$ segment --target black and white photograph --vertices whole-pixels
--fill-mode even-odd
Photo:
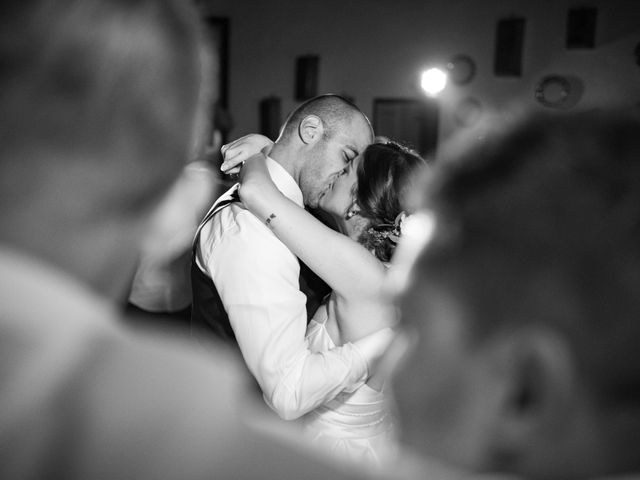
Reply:
[[[125,480],[640,480],[640,4],[638,0],[3,0],[0,4],[0,480]]]

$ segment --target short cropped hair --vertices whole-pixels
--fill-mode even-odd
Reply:
[[[310,115],[316,115],[321,119],[324,129],[324,138],[328,139],[333,137],[337,131],[344,127],[345,122],[349,122],[354,116],[359,115],[369,124],[369,121],[356,105],[350,101],[338,95],[332,94],[326,94],[307,100],[290,113],[283,126],[280,140],[285,143],[296,135],[299,123],[306,117]]]
[[[416,276],[434,286],[443,285],[460,298],[475,339],[481,339],[499,330],[537,324],[548,327],[561,334],[573,352],[581,377],[599,405],[640,405],[640,197],[640,122],[632,113],[602,112],[558,115],[530,115],[510,125],[501,125],[484,136],[484,140],[467,144],[453,156],[444,154],[426,189],[425,207],[432,212],[436,221],[434,236],[417,261]]]
[[[95,188],[88,187],[87,203],[102,190],[109,205],[121,204],[123,212],[148,203],[150,198],[164,190],[183,165],[190,142],[201,76],[202,45],[197,15],[185,2],[170,0],[63,0],[56,2],[40,0],[5,0],[0,5],[0,136],[0,174],[4,189],[12,189],[17,202],[23,201],[38,192],[38,178],[51,178],[50,171],[77,171],[80,163],[86,168],[85,187],[95,181]]]

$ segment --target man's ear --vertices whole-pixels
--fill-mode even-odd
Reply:
[[[516,470],[537,455],[541,448],[545,450],[559,440],[555,435],[570,416],[572,407],[576,406],[577,387],[574,366],[569,347],[559,334],[544,328],[532,328],[500,335],[494,353],[494,360],[505,386],[501,414],[497,415],[491,449],[495,467]]]
[[[299,135],[303,143],[308,144],[312,144],[321,139],[324,134],[324,126],[322,121],[317,115],[308,115],[299,123],[298,130]]]

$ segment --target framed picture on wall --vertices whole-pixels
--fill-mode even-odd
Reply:
[[[373,115],[374,130],[378,136],[382,136],[406,145],[416,150],[422,155],[429,155],[435,152],[437,146],[439,118],[439,109],[436,101],[431,99],[374,98]]]
[[[496,76],[505,77],[518,77],[522,75],[522,59],[526,21],[524,17],[511,17],[498,20],[496,28],[495,52],[494,57],[494,72]]]

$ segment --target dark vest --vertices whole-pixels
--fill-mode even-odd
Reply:
[[[237,342],[226,312],[214,283],[210,277],[198,267],[196,260],[197,250],[199,243],[201,228],[208,222],[220,211],[235,202],[240,202],[236,191],[233,197],[220,202],[205,216],[198,229],[193,244],[191,271],[192,293],[191,324],[192,335],[199,337],[212,337],[237,346]],[[307,322],[311,319],[325,295],[330,292],[329,287],[302,262],[300,262],[300,289],[307,297],[306,307],[307,313]]]

